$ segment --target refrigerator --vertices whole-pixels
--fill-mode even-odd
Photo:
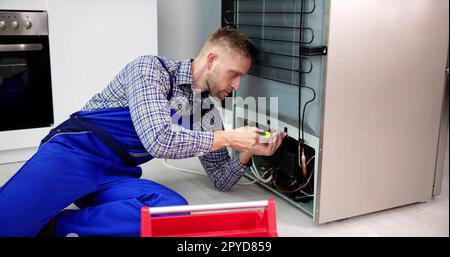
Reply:
[[[254,157],[252,169],[245,173],[249,179],[260,177],[258,184],[291,204],[293,208],[310,215],[314,222],[320,224],[415,203],[428,201],[440,194],[443,155],[448,132],[448,87],[446,81],[448,66],[449,1],[445,0],[255,0],[222,0],[222,26],[231,26],[245,33],[257,46],[259,55],[234,97],[232,106],[234,127],[249,125],[272,130],[287,131],[289,138],[273,157]],[[252,111],[247,108],[252,97],[258,107]]]

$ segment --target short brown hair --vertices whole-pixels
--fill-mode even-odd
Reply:
[[[207,42],[214,43],[225,43],[229,47],[241,54],[250,58],[255,63],[257,56],[257,50],[255,46],[247,36],[241,32],[233,28],[227,27],[222,27],[213,33],[212,33]]]

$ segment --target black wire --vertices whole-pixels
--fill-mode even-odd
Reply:
[[[301,131],[302,133],[301,140],[303,143],[304,137],[304,127],[305,113],[306,107],[310,102],[314,101],[316,97],[316,93],[314,89],[310,87],[306,86],[302,86],[300,87],[311,89],[313,93],[313,98],[305,103],[303,107],[302,117],[301,124]],[[301,88],[298,89],[301,90]]]
[[[302,30],[303,24],[303,16],[304,4],[305,0],[300,0],[301,2],[300,9],[300,13],[299,28],[300,26],[299,35],[299,69],[301,69],[302,65],[302,58],[300,58],[300,54],[302,51],[302,42],[303,34]],[[298,91],[299,111],[299,116],[300,118],[301,94],[301,89],[302,85],[303,75],[302,73],[299,73],[299,86]],[[300,129],[298,132],[298,137],[300,138],[300,142],[299,143],[301,149],[301,144],[303,141],[302,134],[300,134]],[[303,122],[303,120],[299,121],[299,126],[301,129]]]
[[[313,98],[305,103],[303,107],[302,118],[300,122],[299,120],[299,126],[301,130],[301,135],[299,130],[299,136],[300,140],[300,152],[302,149],[302,143],[304,143],[304,122],[306,106],[311,102],[315,100],[316,96],[316,93],[314,89],[310,87],[302,85],[303,74],[299,73],[299,106],[301,106],[301,89],[302,87],[307,88],[312,90],[313,94]],[[302,35],[303,20],[303,16],[304,4],[305,0],[301,0],[300,21],[300,28],[299,49],[299,67],[301,67],[301,61],[302,59],[300,54],[302,49]],[[314,56],[316,55],[311,55]],[[300,112],[300,108],[299,111]],[[299,114],[300,117],[300,113]]]

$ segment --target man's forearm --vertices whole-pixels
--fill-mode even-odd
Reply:
[[[253,155],[251,152],[241,152],[239,155],[240,160],[241,164],[247,165],[250,161]]]
[[[215,131],[214,134],[214,139],[212,144],[211,149],[212,152],[222,148],[231,146],[231,145],[228,132],[224,131]],[[240,158],[240,162],[245,165],[249,163],[252,157],[252,153],[248,152],[241,152],[239,158]]]
[[[225,131],[215,131],[214,134],[214,139],[211,147],[211,151],[215,151],[224,147],[228,147],[231,146],[231,145],[230,141],[228,137],[228,133]]]

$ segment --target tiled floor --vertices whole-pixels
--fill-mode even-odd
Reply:
[[[321,225],[314,224],[309,216],[296,209],[281,199],[277,198],[277,223],[279,236],[445,236],[449,237],[449,200],[448,153],[446,162],[441,195],[430,201],[423,203],[419,203],[387,210]],[[192,204],[222,203],[261,200],[274,195],[256,185],[245,186],[241,185],[236,185],[231,192],[224,193],[214,190],[210,185],[206,176],[193,175],[171,169],[165,166],[161,160],[153,160],[143,166],[143,178],[150,179],[167,186],[180,193]],[[23,163],[0,165],[0,185],[4,183],[20,168]],[[198,158],[181,160],[171,160],[170,164],[187,169],[202,170]]]

